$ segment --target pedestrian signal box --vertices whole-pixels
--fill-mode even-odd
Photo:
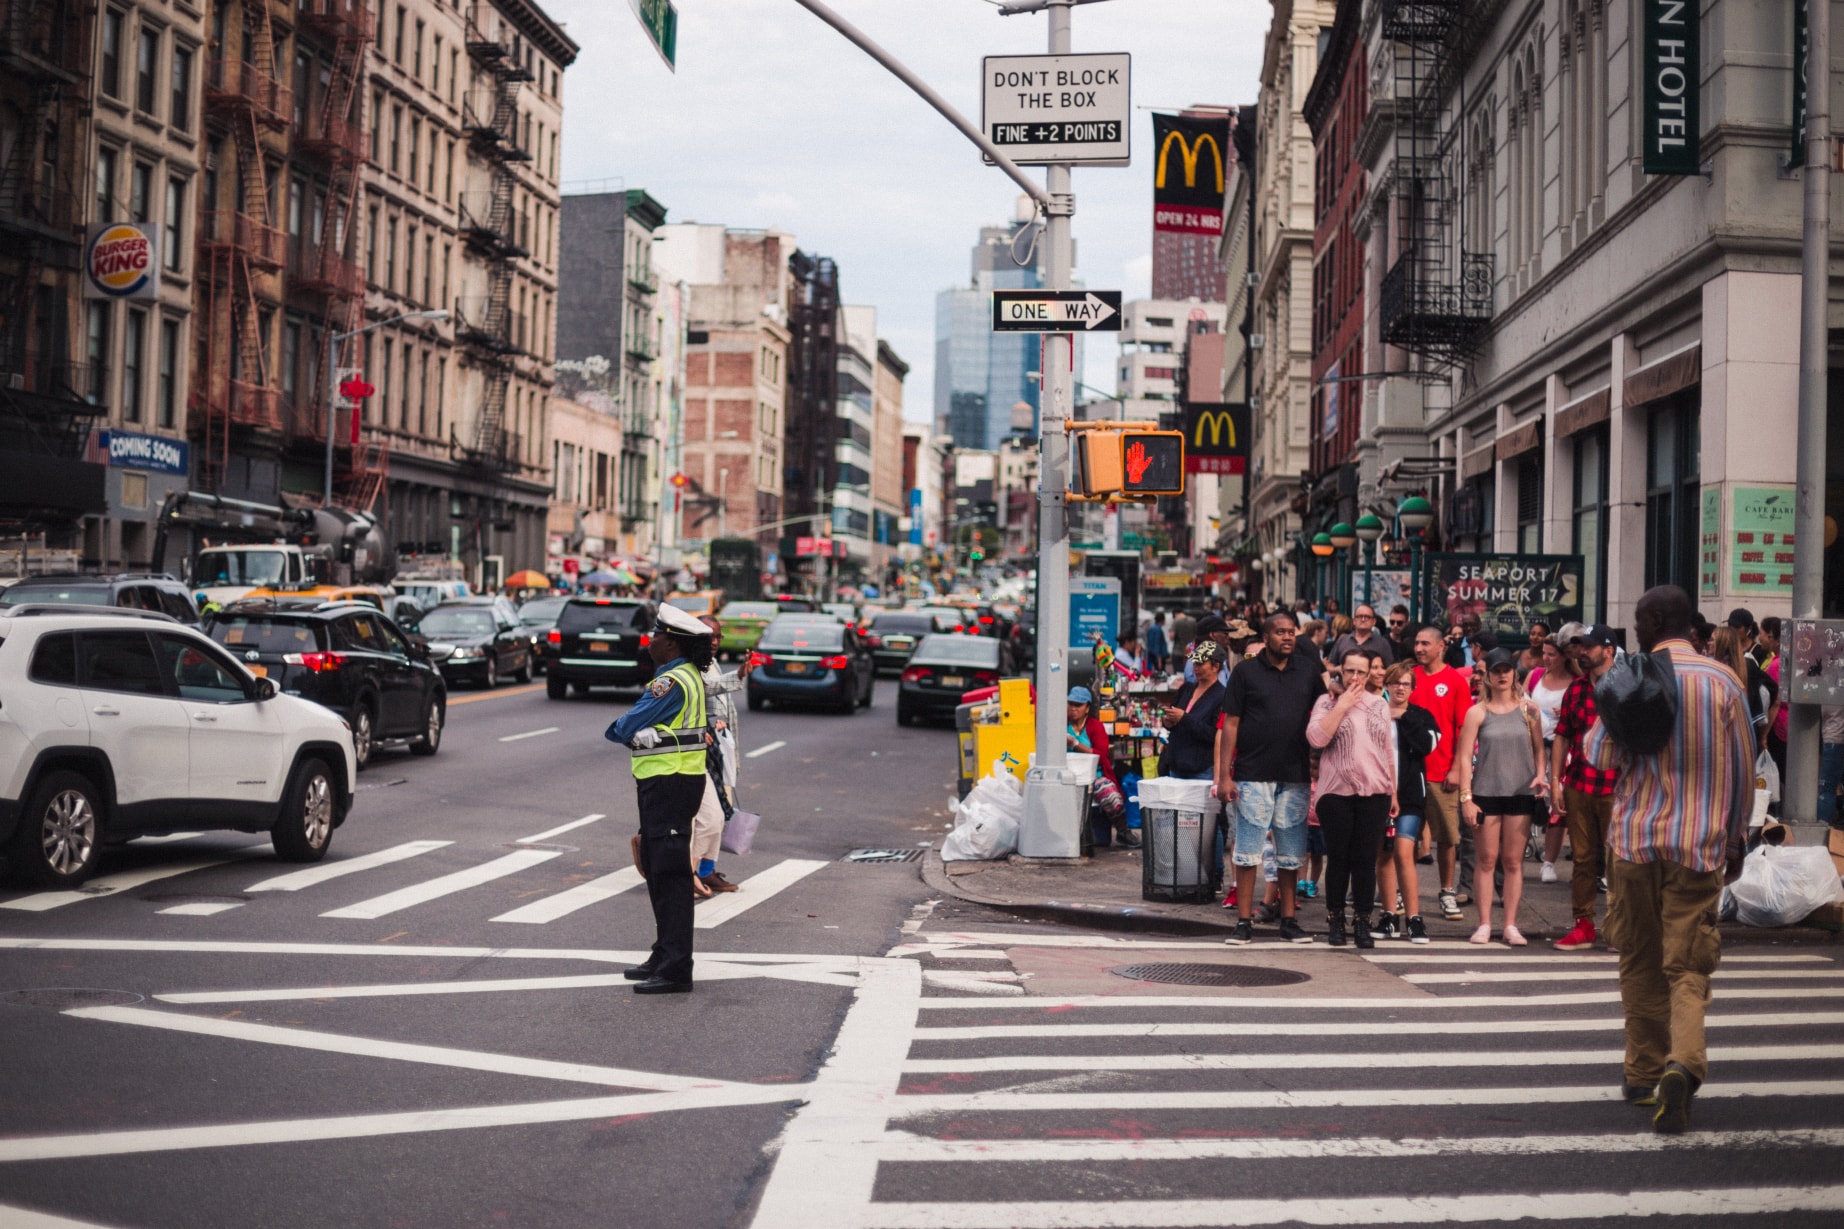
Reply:
[[[1105,501],[1148,499],[1157,496],[1184,493],[1184,437],[1181,432],[1107,425],[1072,424],[1071,491],[1076,498]]]

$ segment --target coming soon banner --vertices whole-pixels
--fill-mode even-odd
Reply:
[[[1197,118],[1153,114],[1155,143],[1154,231],[1187,234],[1221,234],[1230,147],[1229,116]]]

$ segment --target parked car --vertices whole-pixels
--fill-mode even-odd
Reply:
[[[199,615],[190,590],[176,578],[167,574],[141,573],[123,573],[112,575],[90,575],[80,574],[28,576],[0,589],[0,606],[24,605],[30,603],[97,606],[152,611],[166,614],[182,623],[197,625]]]
[[[136,836],[213,827],[270,834],[277,856],[287,861],[317,862],[350,812],[357,770],[350,733],[340,717],[317,704],[281,693],[273,679],[255,677],[209,637],[161,613],[32,602],[0,610],[0,842],[10,871],[44,887],[72,888],[95,872],[102,846]]]
[[[511,675],[520,683],[531,682],[534,661],[528,635],[521,626],[515,609],[507,599],[497,596],[463,599],[441,603],[422,617],[415,630],[428,641],[430,658],[448,682],[467,680],[489,689],[496,687],[502,676]]]
[[[558,617],[570,599],[566,596],[547,596],[530,599],[518,607],[518,617],[521,625],[526,631],[532,648],[534,669],[538,673],[544,673],[551,664],[551,633],[556,626]]]
[[[549,647],[547,693],[550,699],[563,699],[569,691],[585,695],[593,686],[641,687],[651,679],[655,667],[646,651],[657,614],[652,603],[636,599],[575,597],[567,602],[548,635]]]
[[[825,705],[845,714],[872,705],[876,673],[870,650],[856,632],[837,620],[787,617],[775,620],[766,628],[747,660],[745,689],[748,709],[759,710],[766,702]]]
[[[343,716],[351,730],[356,766],[366,767],[379,745],[405,742],[414,754],[433,755],[439,749],[445,724],[446,684],[424,647],[370,605],[354,601],[310,604],[299,600],[242,599],[209,617],[204,630],[255,676],[270,678],[283,693],[315,702]]]
[[[917,647],[902,671],[896,708],[897,724],[907,726],[919,719],[952,719],[966,691],[995,685],[1010,669],[1010,655],[1002,641],[986,636],[959,634],[937,634],[926,637]]]
[[[721,629],[716,649],[719,656],[726,659],[745,656],[755,647],[762,632],[780,612],[776,604],[768,601],[733,601],[722,607],[719,614]]]
[[[895,611],[875,615],[864,635],[879,670],[899,672],[922,639],[931,634],[948,630],[952,625],[943,618],[914,611]]]

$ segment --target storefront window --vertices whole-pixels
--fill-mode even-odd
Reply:
[[[1696,593],[1700,504],[1700,408],[1697,389],[1671,397],[1652,411],[1648,428],[1648,458],[1645,587],[1674,584],[1691,593]]]
[[[1609,433],[1604,425],[1575,436],[1572,505],[1574,509],[1572,551],[1583,558],[1583,579],[1582,609],[1585,617],[1597,622],[1603,619],[1603,596],[1605,592],[1608,523],[1607,509],[1609,473],[1608,464]]]
[[[1517,528],[1517,548],[1520,553],[1537,554],[1542,552],[1543,469],[1541,453],[1531,452],[1518,459],[1516,468]]]

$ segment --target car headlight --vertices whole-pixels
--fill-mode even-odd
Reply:
[[[459,661],[477,660],[483,657],[482,650],[467,648],[457,648],[452,655],[452,660]]]

